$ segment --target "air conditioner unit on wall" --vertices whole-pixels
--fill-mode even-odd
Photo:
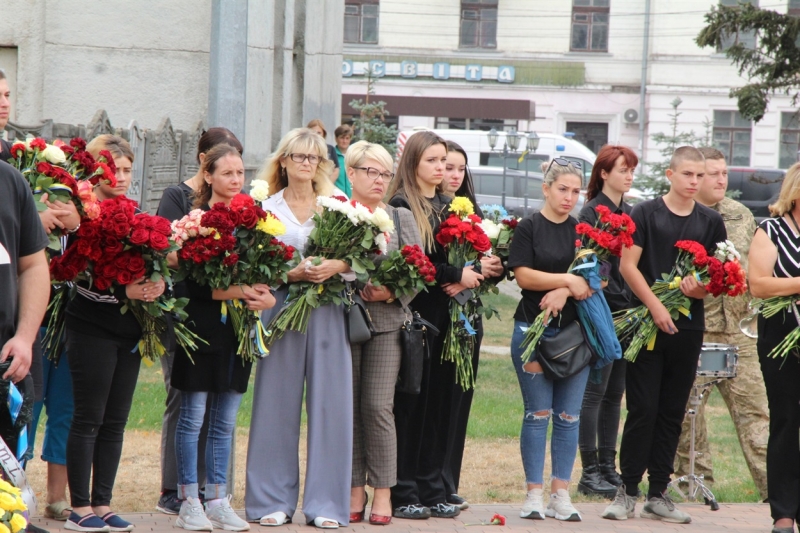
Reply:
[[[623,119],[626,123],[631,124],[638,123],[639,119],[639,114],[637,110],[631,108],[624,111],[623,115]]]

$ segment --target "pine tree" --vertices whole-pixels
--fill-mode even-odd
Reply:
[[[374,96],[376,79],[372,71],[368,68],[365,74],[367,78],[367,89],[365,102],[359,99],[351,101],[348,105],[360,113],[353,123],[354,133],[352,141],[365,140],[369,142],[382,145],[394,157],[396,150],[397,128],[393,125],[389,126],[385,125],[385,118],[388,112],[384,101],[370,102],[370,96]]]

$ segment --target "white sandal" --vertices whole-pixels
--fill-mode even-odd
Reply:
[[[263,526],[274,527],[283,525],[291,522],[291,519],[286,513],[279,511],[273,513],[262,516],[259,520],[259,525]],[[267,522],[267,520],[275,520],[275,522]]]
[[[316,517],[313,522],[316,527],[322,529],[338,529],[339,525],[338,521],[331,519],[323,517]],[[336,525],[325,525],[326,522],[331,522]]]

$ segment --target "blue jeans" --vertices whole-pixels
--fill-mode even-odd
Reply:
[[[180,413],[177,424],[175,442],[178,479],[178,498],[185,499],[189,496],[198,499],[197,456],[199,436],[206,411],[206,402],[210,402],[205,458],[206,472],[205,499],[209,500],[227,497],[227,472],[233,431],[235,432],[237,412],[244,394],[232,391],[222,393],[192,392],[182,391]]]
[[[547,432],[552,413],[558,413],[553,419],[553,427],[551,439],[552,478],[569,482],[578,446],[579,428],[581,405],[590,370],[589,365],[573,376],[555,382],[545,378],[543,373],[531,373],[523,369],[521,344],[526,334],[520,329],[531,325],[525,322],[515,321],[511,342],[511,357],[518,377],[523,399],[524,411],[520,442],[521,453],[527,484],[543,485]],[[560,329],[549,327],[544,332],[545,337],[555,336]]]
[[[58,366],[48,359],[49,353],[42,353],[43,361],[43,400],[34,404],[33,428],[29,433],[29,452],[32,456],[35,442],[36,430],[42,409],[46,409],[47,419],[45,425],[45,430],[41,460],[54,464],[66,465],[66,446],[72,420],[74,406],[71,374],[66,349],[61,353]],[[43,337],[47,328],[40,328],[40,333]]]

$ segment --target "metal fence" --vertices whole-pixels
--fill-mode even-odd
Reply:
[[[23,139],[29,135],[45,138],[50,141],[60,139],[67,142],[74,137],[81,137],[89,141],[98,136],[107,133],[119,135],[129,142],[134,154],[131,185],[127,197],[138,201],[142,209],[154,214],[166,186],[177,184],[191,177],[197,172],[199,165],[196,158],[197,145],[205,127],[202,121],[198,121],[190,131],[174,130],[170,120],[166,117],[156,129],[142,128],[135,120],[130,122],[126,128],[113,128],[105,110],[99,110],[87,125],[77,125],[58,123],[48,120],[36,126],[23,126],[9,122],[6,128],[10,140]]]

